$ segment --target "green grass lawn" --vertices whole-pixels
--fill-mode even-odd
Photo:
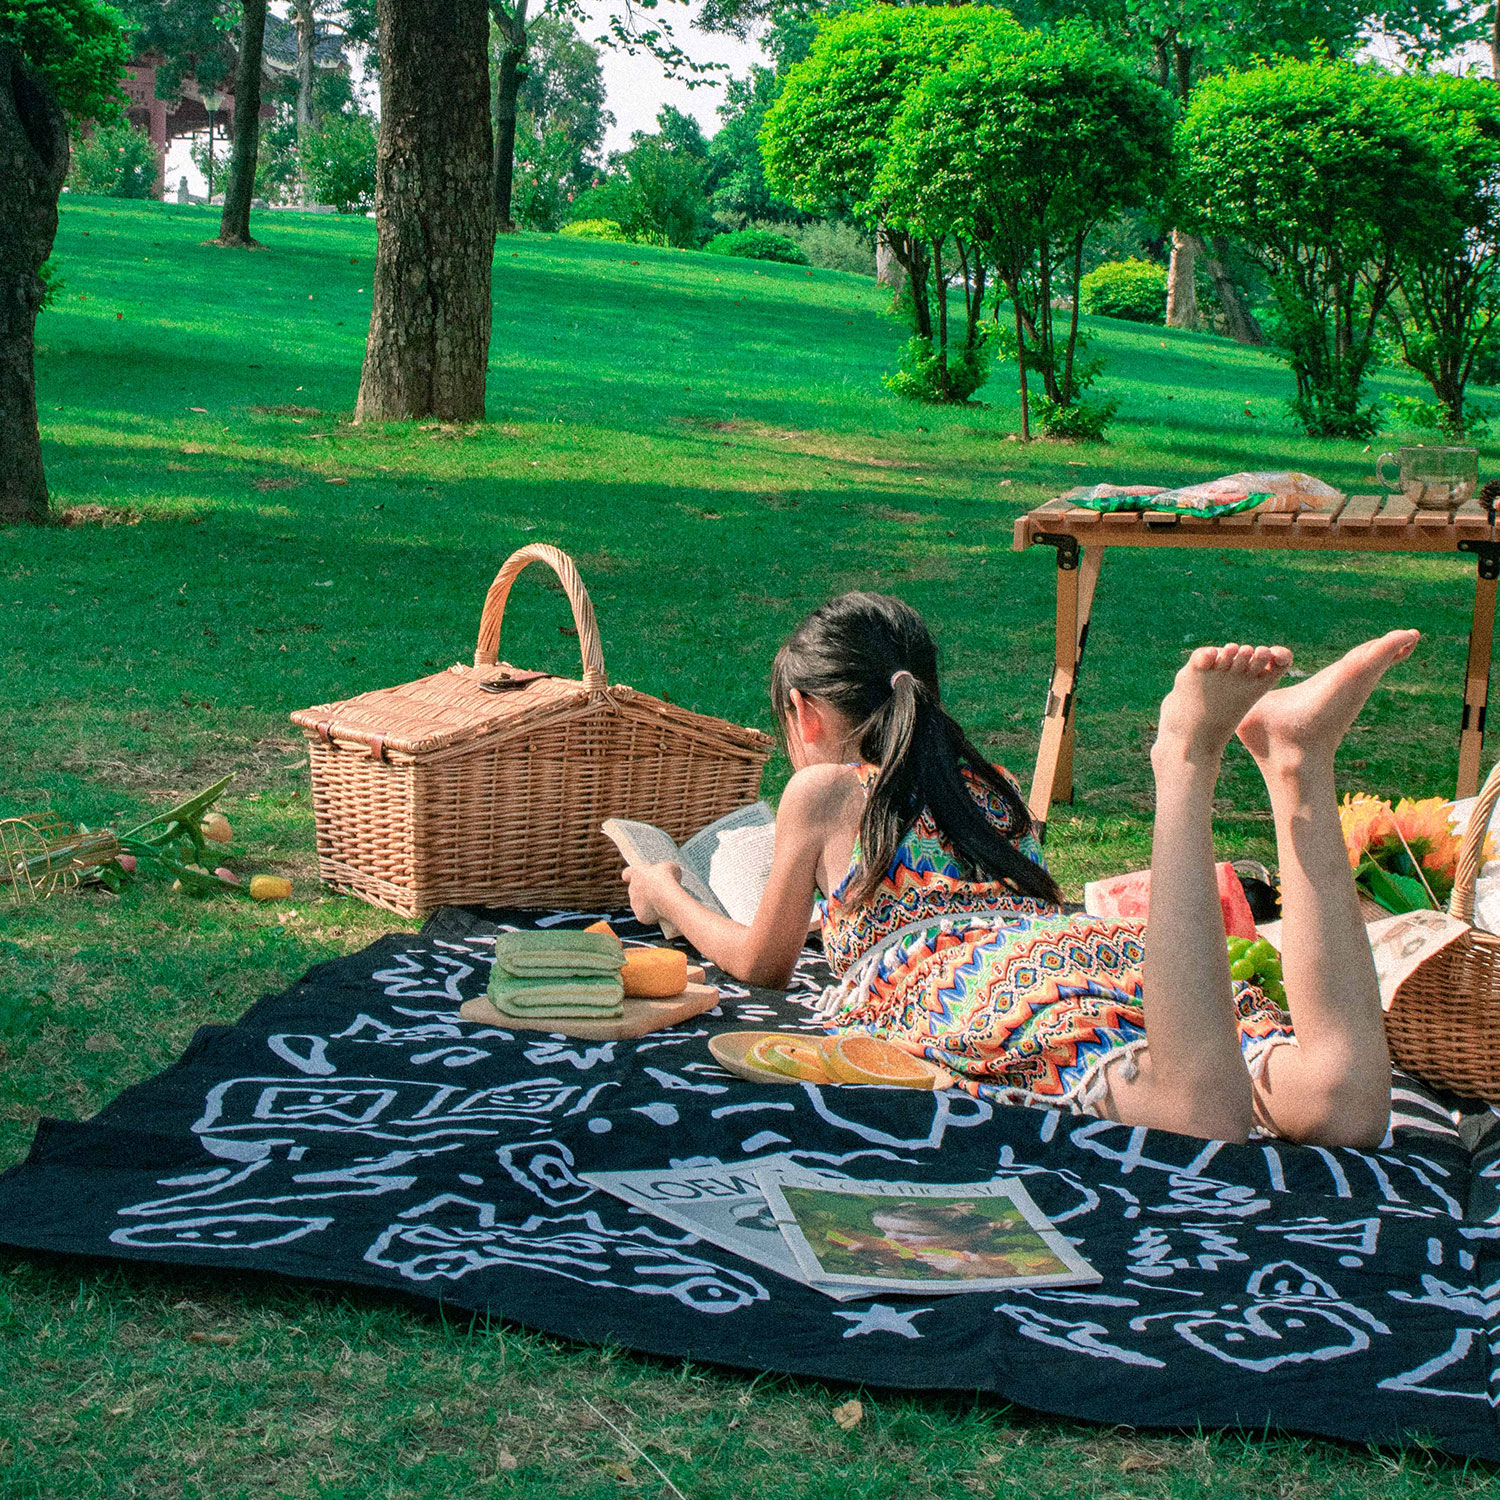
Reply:
[[[1266,355],[1206,336],[1098,322],[1104,391],[1122,402],[1109,445],[1020,445],[1004,366],[977,406],[947,411],[900,404],[880,386],[903,337],[871,282],[843,274],[521,234],[498,244],[488,426],[352,427],[376,245],[369,221],[263,215],[264,254],[217,251],[208,210],[66,199],[56,258],[66,287],[39,327],[39,395],[53,499],[80,524],[0,535],[0,815],[49,806],[91,824],[130,819],[231,771],[232,864],[292,876],[298,895],[283,907],[180,898],[159,887],[66,896],[0,920],[0,1166],[21,1158],[40,1114],[80,1118],[173,1059],[199,1024],[227,1021],[319,959],[363,946],[395,921],[317,886],[305,756],[287,713],[469,658],[489,578],[516,545],[548,539],[574,554],[597,605],[610,676],[691,706],[769,728],[764,679],[775,647],[800,616],[831,593],[859,585],[897,592],[924,610],[944,650],[948,700],[984,745],[1028,779],[1051,656],[1052,553],[1011,554],[1014,515],[1071,484],[1102,479],[1185,481],[1248,467],[1304,467],[1350,490],[1370,489],[1373,451],[1300,437],[1284,410],[1291,376]],[[743,1379],[277,1284],[0,1261],[0,1496],[236,1496],[669,1495],[643,1449],[687,1496],[1458,1496],[1489,1491],[1487,1475],[1422,1451],[1379,1455],[1311,1441],[1138,1435],[1040,1419],[992,1404],[866,1396],[865,1421],[846,1435],[829,1415],[848,1393],[809,1382]],[[1283,639],[1314,665],[1371,632],[1409,623],[1428,633],[1419,654],[1378,695],[1345,750],[1343,782],[1383,793],[1451,794],[1473,565],[1445,559],[1156,554],[1116,554],[1105,568],[1081,699],[1077,803],[1055,810],[1048,851],[1065,886],[1147,862],[1151,795],[1147,750],[1159,697],[1191,642]],[[563,598],[525,579],[513,594],[502,649],[512,662],[565,671],[577,657]],[[1264,795],[1247,757],[1234,755],[1223,782],[1218,833],[1224,853],[1271,855]]]

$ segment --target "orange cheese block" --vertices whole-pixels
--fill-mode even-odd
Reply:
[[[688,984],[688,967],[685,952],[672,948],[630,948],[625,951],[625,963],[621,974],[626,998],[666,998],[681,994]]]

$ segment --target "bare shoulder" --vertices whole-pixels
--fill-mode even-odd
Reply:
[[[787,784],[780,803],[780,816],[818,827],[826,827],[843,821],[852,806],[862,805],[863,795],[856,768],[839,764],[824,764],[805,767],[794,774]]]

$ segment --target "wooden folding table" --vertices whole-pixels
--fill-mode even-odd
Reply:
[[[1043,829],[1052,803],[1073,800],[1074,699],[1104,552],[1111,547],[1386,552],[1467,553],[1477,557],[1477,575],[1459,737],[1458,798],[1477,793],[1490,673],[1500,547],[1496,523],[1484,505],[1473,499],[1453,513],[1419,510],[1403,497],[1355,496],[1320,509],[1289,513],[1244,512],[1208,520],[1159,511],[1102,513],[1057,499],[1018,518],[1013,535],[1017,552],[1041,544],[1056,549],[1056,646],[1038,756],[1029,801],[1031,812]]]

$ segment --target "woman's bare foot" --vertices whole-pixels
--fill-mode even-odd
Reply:
[[[1177,675],[1172,689],[1162,703],[1154,755],[1163,753],[1200,762],[1217,761],[1244,718],[1291,665],[1291,652],[1284,648],[1231,644],[1197,649]]]
[[[1411,654],[1420,638],[1419,631],[1397,630],[1359,645],[1303,682],[1267,694],[1250,708],[1238,727],[1238,737],[1262,767],[1315,756],[1332,763],[1332,755],[1349,730],[1380,678],[1390,667]]]

